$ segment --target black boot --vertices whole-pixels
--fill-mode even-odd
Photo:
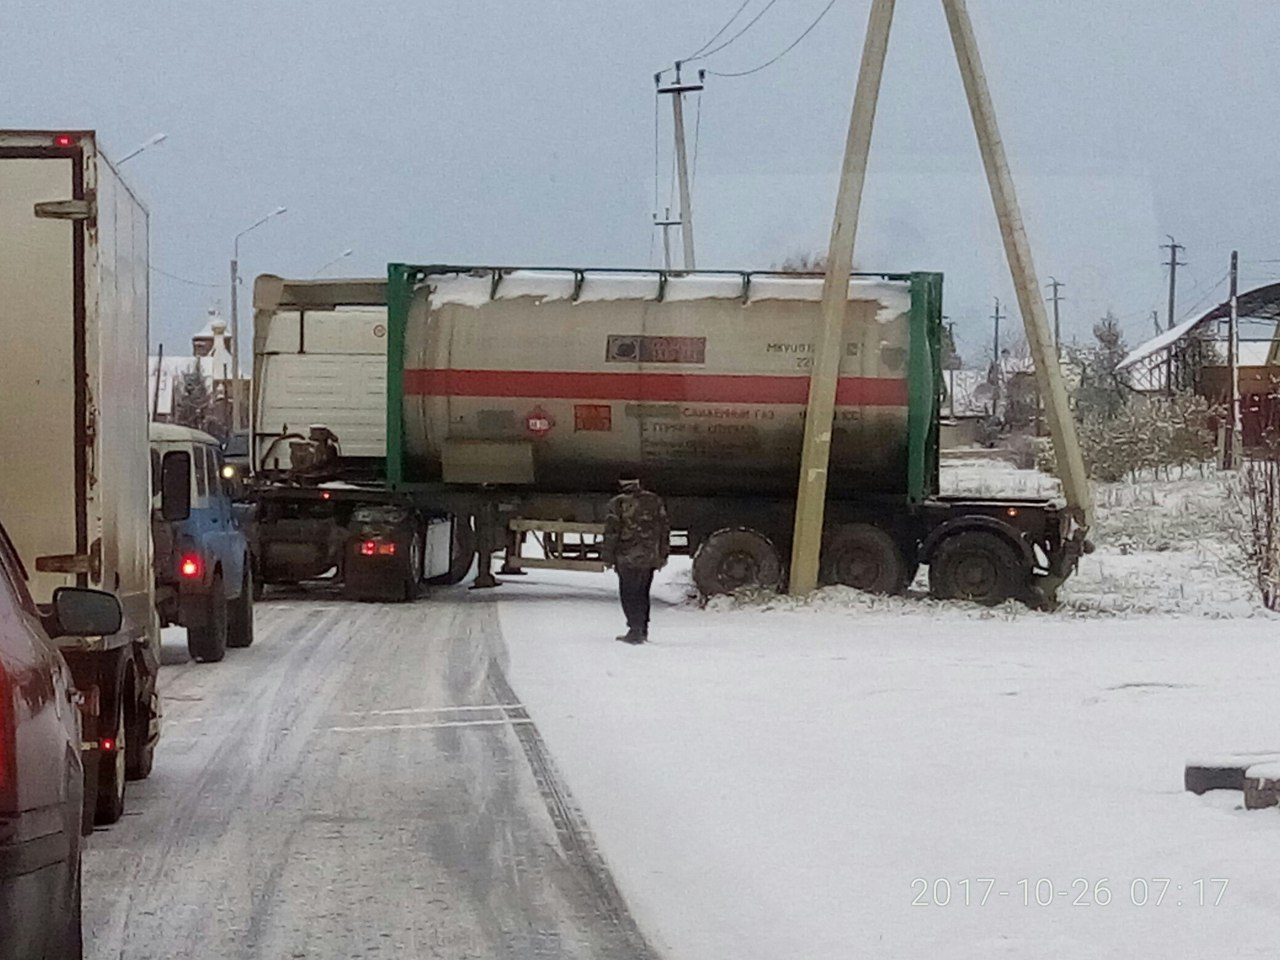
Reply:
[[[629,628],[625,634],[615,638],[619,641],[635,645],[645,642],[645,633],[641,630],[634,628]]]

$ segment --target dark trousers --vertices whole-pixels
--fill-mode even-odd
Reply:
[[[619,566],[617,570],[621,603],[629,630],[647,632],[650,614],[650,590],[654,572],[652,568],[643,568]]]

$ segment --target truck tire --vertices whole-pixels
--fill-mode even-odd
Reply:
[[[136,694],[136,685],[130,688],[129,701],[132,711],[126,754],[126,775],[128,780],[143,780],[149,776],[153,768],[155,743],[150,741],[150,704],[139,700]]]
[[[126,714],[122,701],[117,712],[114,751],[110,754],[99,751],[97,786],[94,822],[98,825],[108,825],[116,823],[123,815],[127,773],[126,765],[128,745]]]
[[[240,595],[230,603],[228,619],[227,646],[231,648],[246,648],[252,645],[254,638],[254,581],[250,568],[246,565],[244,571]]]
[[[475,534],[470,517],[455,517],[453,522],[451,563],[448,572],[429,579],[427,583],[433,585],[455,585],[462,582],[468,574],[474,562],[477,547]]]
[[[721,529],[706,538],[694,556],[692,572],[694,581],[703,597],[727,594],[746,588],[768,590],[777,590],[781,583],[781,563],[776,549],[769,539],[757,531],[745,528]]]
[[[219,662],[224,658],[228,640],[228,605],[221,573],[215,573],[207,600],[208,606],[205,622],[201,627],[187,627],[188,650],[191,657],[198,662]]]
[[[423,563],[423,534],[419,531],[415,531],[410,538],[409,553],[407,560],[407,569],[403,587],[403,602],[414,602],[418,597],[422,583]]]
[[[1013,546],[998,534],[980,530],[969,530],[947,537],[935,549],[929,560],[930,595],[938,599],[963,599],[994,607],[1011,599],[1023,599],[1027,587],[1028,573]]]
[[[840,584],[873,594],[896,594],[904,591],[909,582],[908,565],[898,544],[886,531],[870,523],[850,523],[839,526],[830,532],[823,546],[821,569],[823,584]]]

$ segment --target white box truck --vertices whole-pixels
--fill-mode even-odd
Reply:
[[[155,609],[150,518],[152,485],[148,436],[147,371],[149,276],[147,211],[100,152],[93,131],[0,131],[0,512],[19,552],[36,600],[47,600],[59,585],[96,587],[117,594],[124,610],[124,626],[114,637],[66,638],[59,642],[83,698],[86,818],[114,823],[123,813],[126,780],[148,776],[159,731],[159,624]]]

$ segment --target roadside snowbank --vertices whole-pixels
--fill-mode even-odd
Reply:
[[[990,958],[1269,957],[1280,918],[1273,867],[1261,852],[1275,847],[1280,825],[1273,811],[1240,812],[1238,793],[1193,797],[1181,790],[1182,765],[1188,756],[1280,749],[1274,718],[1280,663],[1275,625],[1263,620],[1215,622],[1150,618],[1104,621],[892,601],[873,601],[828,591],[808,609],[711,607],[701,611],[685,600],[686,567],[674,565],[659,578],[652,646],[636,649],[611,641],[620,626],[611,578],[542,571],[503,588],[499,605],[514,686],[542,730],[641,925],[672,960],[843,958]],[[1104,878],[1109,904],[1095,889]]]

